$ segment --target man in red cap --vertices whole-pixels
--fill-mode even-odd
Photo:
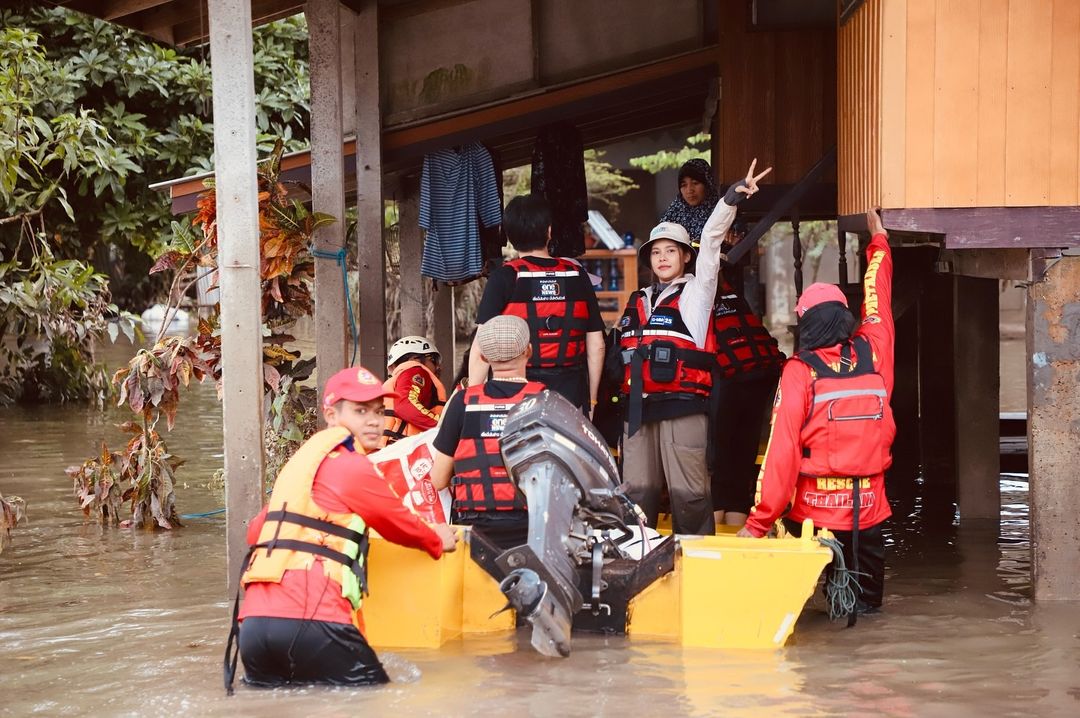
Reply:
[[[244,665],[246,683],[258,686],[310,684],[360,685],[387,682],[389,678],[365,638],[361,603],[366,590],[366,559],[369,528],[387,540],[423,550],[436,559],[456,547],[456,533],[446,525],[428,525],[405,506],[364,454],[379,448],[384,426],[384,384],[367,369],[355,366],[336,373],[326,383],[323,406],[327,426],[302,445],[278,475],[269,503],[248,526],[250,558],[241,579],[246,595],[226,653],[226,685],[230,688],[237,655],[228,656],[238,629],[238,651]]]
[[[769,444],[760,473],[761,495],[739,536],[764,537],[790,504],[784,523],[795,534],[806,517],[834,532],[844,547],[845,563],[858,581],[857,608],[860,613],[881,607],[884,584],[884,542],[881,524],[892,514],[884,490],[884,471],[889,467],[895,428],[889,402],[893,388],[895,332],[891,307],[892,259],[887,236],[876,210],[866,213],[872,238],[868,247],[861,323],[857,327],[844,295],[836,286],[817,283],[806,289],[797,302],[800,351],[784,367],[775,400]]]

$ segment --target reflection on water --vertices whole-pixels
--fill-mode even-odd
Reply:
[[[614,715],[836,716],[1080,715],[1080,611],[1077,607],[1030,604],[1027,482],[1003,476],[1001,525],[943,527],[928,535],[922,528],[919,507],[892,523],[885,613],[861,619],[853,631],[827,621],[820,595],[811,600],[787,649],[776,652],[685,650],[667,643],[580,635],[568,660],[543,659],[529,650],[527,634],[455,641],[439,651],[385,651],[381,654],[395,683],[385,688],[255,691],[240,687],[235,698],[224,698],[219,670],[229,611],[224,576],[224,525],[221,518],[189,521],[184,529],[167,534],[87,526],[74,504],[64,467],[94,453],[100,440],[120,441],[112,425],[121,414],[100,417],[80,408],[41,407],[0,410],[0,490],[26,498],[31,523],[17,528],[12,546],[0,557],[0,715],[58,714],[341,715],[433,715],[510,714],[535,716]],[[177,492],[181,512],[201,512],[221,506],[222,496],[204,484],[221,462],[220,410],[211,385],[186,394],[169,447],[185,459]]]

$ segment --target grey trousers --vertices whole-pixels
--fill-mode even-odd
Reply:
[[[683,534],[712,535],[715,531],[709,474],[706,464],[708,433],[708,418],[704,413],[671,419],[644,423],[634,436],[627,438],[624,424],[623,459],[623,478],[629,497],[643,509],[651,526],[656,526],[662,488],[666,482],[670,498],[674,532]]]

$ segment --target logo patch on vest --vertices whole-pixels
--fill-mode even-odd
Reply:
[[[533,298],[534,301],[554,301],[566,299],[564,298],[561,287],[557,280],[552,279],[550,280],[541,280],[538,284],[537,293]]]
[[[417,386],[422,387],[425,385],[425,381],[424,376],[418,373],[413,375],[412,379],[412,383],[416,384]]]
[[[666,315],[659,315],[655,314],[650,317],[648,324],[652,326],[672,326],[674,322],[673,317]]]
[[[505,428],[507,415],[493,415],[490,419],[489,427],[487,432],[485,432],[485,436],[501,436]]]
[[[620,320],[619,324],[620,328],[628,327],[631,323],[631,316],[623,316]]]

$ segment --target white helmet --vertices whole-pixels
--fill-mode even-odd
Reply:
[[[440,354],[435,346],[427,338],[420,336],[407,336],[398,340],[390,347],[387,357],[387,364],[388,368],[396,364],[404,357],[411,354],[426,355],[433,355],[439,360]]]

